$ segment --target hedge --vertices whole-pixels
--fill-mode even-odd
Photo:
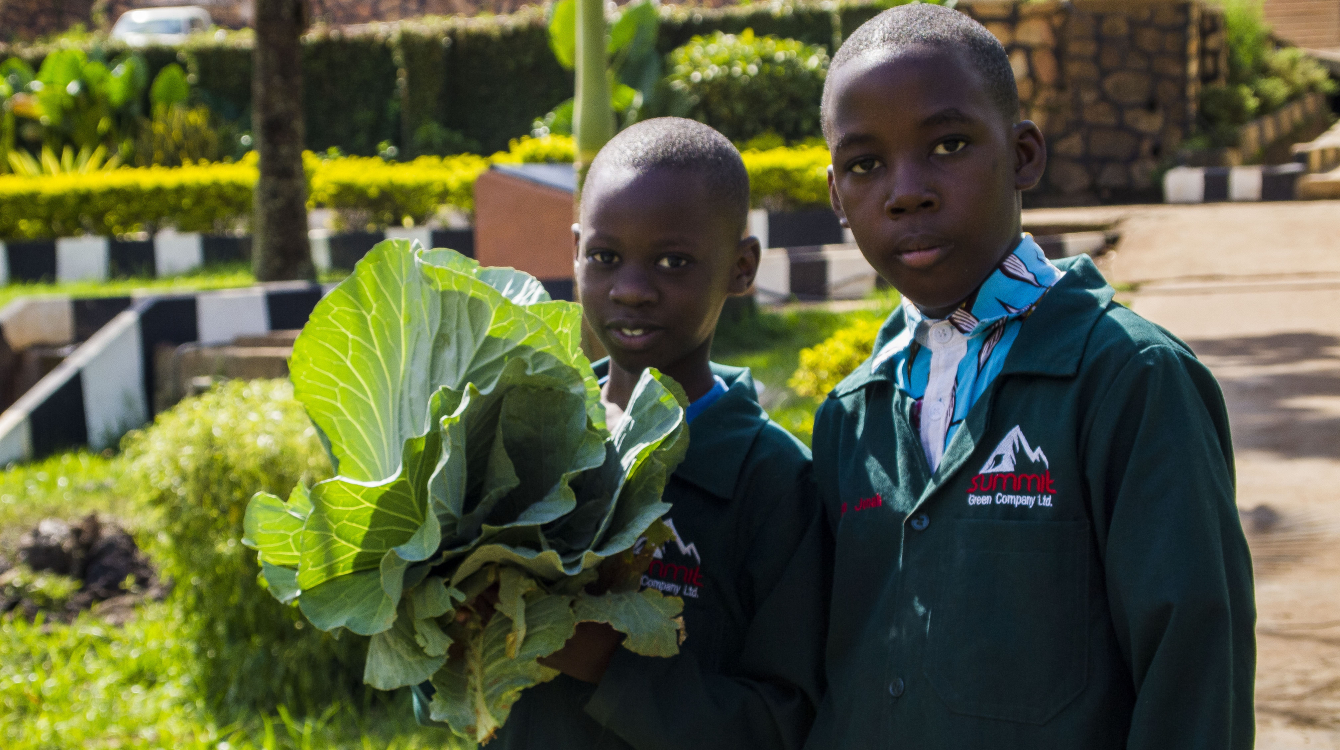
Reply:
[[[238,163],[176,167],[123,168],[91,174],[34,177],[0,176],[0,238],[23,240],[88,234],[112,236],[171,227],[184,232],[224,232],[247,220],[251,212],[253,189],[257,177],[256,158],[252,154]],[[549,136],[537,139],[525,137],[487,158],[469,154],[450,157],[423,156],[408,162],[390,162],[374,157],[323,158],[308,151],[304,158],[309,180],[310,206],[365,212],[373,226],[425,223],[444,204],[468,212],[473,210],[473,182],[493,163],[568,162],[574,157],[571,137]],[[748,149],[741,155],[750,173],[753,205],[774,210],[827,205],[826,169],[830,161],[827,149],[819,145],[790,148]]]
[[[533,120],[574,94],[572,75],[559,66],[548,46],[546,9],[531,6],[507,16],[431,17],[394,23],[368,24],[349,32],[329,27],[316,27],[305,36],[304,68],[307,147],[318,152],[334,146],[347,153],[372,157],[381,141],[391,141],[407,157],[417,156],[414,134],[430,123],[458,134],[462,142],[474,142],[482,154],[505,148],[509,140],[530,131]],[[834,49],[835,43],[882,8],[904,0],[887,0],[883,3],[777,2],[714,8],[663,5],[658,50],[665,54],[696,36],[721,30],[733,34],[751,27],[757,35],[774,35]],[[152,74],[171,62],[180,62],[194,78],[197,97],[220,116],[249,130],[252,34],[246,31],[215,35],[199,35],[180,48],[152,47],[142,49]],[[17,54],[36,66],[52,48],[40,45],[0,47],[0,59]],[[125,49],[117,43],[98,41],[85,44],[91,55],[111,57]]]
[[[771,210],[785,210],[830,205],[826,173],[831,160],[827,147],[816,145],[759,150],[744,150],[742,157],[750,177],[751,199],[754,206]]]

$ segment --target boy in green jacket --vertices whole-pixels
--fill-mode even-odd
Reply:
[[[831,203],[873,266],[903,294],[904,303],[880,329],[872,357],[833,390],[815,419],[815,475],[837,544],[826,666],[828,688],[808,748],[1234,749],[1253,746],[1254,610],[1250,559],[1235,508],[1233,459],[1223,398],[1211,374],[1179,339],[1112,302],[1113,291],[1086,256],[1051,264],[1021,226],[1021,194],[1043,176],[1046,146],[1036,125],[1019,119],[1018,95],[1007,55],[990,33],[963,14],[934,5],[907,5],[884,12],[858,29],[835,55],[824,87],[823,120],[833,162],[829,175]]]
[[[676,536],[656,555],[642,583],[683,599],[686,640],[675,658],[640,657],[620,646],[621,635],[604,624],[583,623],[561,651],[543,662],[564,674],[523,692],[491,747],[506,750],[691,750],[801,747],[822,693],[822,656],[831,566],[831,544],[813,486],[809,450],[768,417],[758,403],[750,371],[709,362],[712,337],[726,297],[748,291],[760,260],[758,240],[744,236],[749,197],[748,175],[735,147],[717,131],[687,119],[661,118],[641,122],[616,135],[593,161],[583,191],[573,259],[586,322],[611,356],[595,365],[611,425],[617,422],[643,369],[653,366],[681,383],[689,399],[689,451],[668,482],[663,499],[674,506],[666,520]]]

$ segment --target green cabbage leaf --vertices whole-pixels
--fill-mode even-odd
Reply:
[[[263,580],[278,600],[295,605],[319,629],[370,637],[364,682],[381,690],[432,683],[431,717],[467,742],[487,742],[502,725],[521,691],[557,675],[538,660],[559,650],[582,621],[605,622],[627,635],[624,646],[646,656],[672,656],[683,638],[680,599],[637,588],[651,550],[667,540],[661,492],[687,449],[686,400],[679,386],[653,369],[644,372],[617,427],[608,431],[594,373],[580,347],[581,313],[577,304],[551,300],[537,280],[514,269],[486,268],[450,250],[424,250],[401,239],[381,242],[318,304],[294,346],[290,369],[296,393],[323,439],[338,475],[313,487],[295,486],[288,500],[258,492],[246,510],[244,543],[257,551]]]

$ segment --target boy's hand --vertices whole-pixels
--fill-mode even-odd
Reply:
[[[615,651],[620,645],[625,636],[605,623],[581,622],[577,626],[574,634],[561,649],[548,657],[539,659],[540,663],[584,682],[597,683],[601,680]]]

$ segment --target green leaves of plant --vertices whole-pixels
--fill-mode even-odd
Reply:
[[[311,488],[296,487],[288,502],[261,492],[248,505],[243,542],[257,550],[263,578],[278,600],[296,603],[315,627],[370,636],[364,682],[385,691],[430,680],[438,690],[430,711],[463,739],[485,741],[502,725],[521,691],[555,675],[536,660],[561,649],[581,618],[605,622],[628,634],[626,646],[642,654],[667,656],[677,652],[679,601],[654,592],[589,592],[607,559],[627,578],[632,547],[669,508],[659,497],[687,446],[683,391],[654,370],[644,371],[615,434],[607,432],[594,374],[580,347],[581,311],[571,303],[551,301],[538,280],[512,269],[485,268],[449,250],[424,251],[404,241],[381,242],[317,307],[295,345],[290,366],[296,394],[323,436],[340,474]]]
[[[168,107],[185,104],[189,98],[190,88],[185,71],[176,63],[170,63],[162,69],[156,75],[150,88],[150,100],[155,107]]]

